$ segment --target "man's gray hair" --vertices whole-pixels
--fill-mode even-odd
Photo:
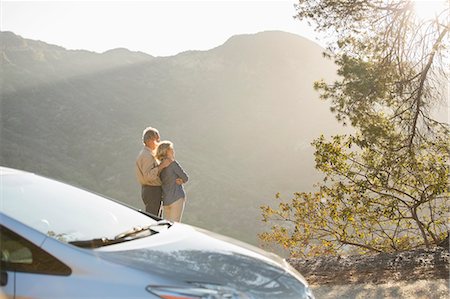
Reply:
[[[151,139],[155,139],[159,135],[159,131],[156,129],[152,127],[148,127],[144,129],[142,136],[142,140],[144,143],[149,140]]]

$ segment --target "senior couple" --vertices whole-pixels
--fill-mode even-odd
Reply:
[[[136,173],[137,179],[141,186],[141,196],[144,203],[146,212],[161,217],[161,210],[163,210],[163,217],[168,220],[180,222],[184,209],[186,198],[185,192],[183,186],[188,180],[187,174],[175,159],[175,152],[172,142],[168,141],[160,141],[160,135],[158,130],[152,127],[148,127],[144,129],[142,136],[143,146],[136,160]]]

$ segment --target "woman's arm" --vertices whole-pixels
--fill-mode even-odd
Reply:
[[[138,162],[138,165],[141,170],[143,182],[140,183],[144,184],[148,184],[150,185],[154,184],[157,179],[158,179],[159,169],[158,165],[155,160],[150,157],[144,156],[146,157],[142,157]]]
[[[186,183],[188,180],[188,176],[187,174],[180,165],[177,161],[174,161],[175,165],[174,170],[178,177],[183,180],[183,183]]]

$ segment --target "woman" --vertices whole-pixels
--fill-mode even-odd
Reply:
[[[184,208],[186,199],[186,195],[182,184],[186,183],[188,181],[188,177],[186,173],[175,159],[175,153],[172,142],[168,141],[162,141],[158,146],[156,153],[156,157],[162,164],[165,160],[169,165],[160,172],[160,177],[162,184],[162,194],[163,202],[164,218],[170,221],[180,222]]]

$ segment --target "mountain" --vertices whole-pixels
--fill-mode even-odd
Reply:
[[[101,54],[82,50],[67,50],[61,47],[23,38],[11,32],[0,32],[1,56],[1,150],[0,161],[2,165],[32,171],[68,182],[114,198],[139,208],[143,207],[134,173],[134,161],[141,147],[141,132],[148,125],[159,128],[162,138],[174,141],[177,159],[190,176],[190,182],[185,186],[188,198],[183,221],[256,244],[257,234],[262,228],[259,206],[273,203],[274,195],[279,191],[287,200],[295,191],[308,191],[320,177],[314,168],[313,150],[309,143],[321,134],[331,134],[342,131],[325,103],[320,101],[312,86],[314,81],[324,78],[328,80],[335,78],[336,68],[332,62],[322,57],[323,49],[315,43],[294,34],[275,31],[232,37],[222,45],[207,51],[187,51],[171,57],[155,57],[139,52],[132,52],[126,49],[115,49]]]

